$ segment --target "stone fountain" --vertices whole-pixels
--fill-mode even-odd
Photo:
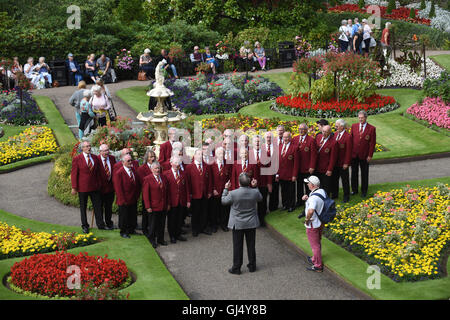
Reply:
[[[174,126],[178,122],[186,118],[185,114],[179,111],[176,107],[168,106],[166,99],[175,94],[172,91],[164,86],[164,75],[162,69],[163,66],[167,63],[165,59],[158,63],[155,72],[155,82],[152,89],[147,92],[147,94],[150,98],[154,98],[157,102],[154,110],[150,110],[147,112],[138,114],[137,119],[147,123],[147,127],[153,127],[155,135],[154,145],[153,149],[158,157],[160,145],[168,140],[168,125]]]

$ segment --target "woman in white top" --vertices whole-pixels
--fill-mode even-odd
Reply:
[[[370,47],[370,40],[372,35],[372,31],[370,27],[367,22],[367,19],[363,19],[362,21],[363,27],[363,36],[364,48],[365,56],[368,56]]]
[[[111,106],[110,102],[107,96],[102,92],[102,88],[98,85],[95,85],[92,90],[93,94],[93,95],[90,101],[89,101],[92,107],[92,109],[97,116],[98,122],[100,126],[105,126],[110,119],[109,118],[109,114],[108,110],[112,107]]]
[[[349,42],[349,38],[350,34],[347,25],[347,20],[342,20],[341,23],[341,25],[339,29],[340,34],[339,41],[340,48],[340,52],[344,52],[347,51]]]
[[[24,71],[25,76],[30,80],[34,87],[37,87],[38,85],[39,77],[39,73],[35,71],[36,66],[34,64],[34,59],[33,57],[29,57],[23,69]]]

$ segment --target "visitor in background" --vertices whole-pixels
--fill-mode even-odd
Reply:
[[[179,78],[177,72],[173,59],[170,57],[165,49],[162,49],[161,51],[161,55],[159,59],[159,61],[166,60],[167,64],[162,68],[166,70],[166,71],[170,68],[172,72],[174,77],[177,79]]]
[[[75,108],[75,114],[77,122],[78,127],[80,127],[81,118],[80,105],[81,101],[82,101],[84,96],[84,92],[86,89],[86,85],[85,81],[80,81],[78,84],[78,89],[72,95],[69,100],[69,104]],[[79,129],[79,138],[81,139],[83,136],[83,130]]]
[[[340,36],[339,37],[339,48],[340,52],[344,52],[347,50],[349,41],[349,34],[347,26],[347,19],[346,21],[345,19],[341,21],[341,26],[339,29]]]
[[[363,33],[364,51],[366,57],[367,57],[369,53],[370,45],[370,40],[372,36],[372,32],[371,28],[367,22],[367,19],[363,19],[362,21],[363,29]]]
[[[93,125],[93,121],[91,121],[95,118],[95,114],[93,113],[92,106],[90,102],[91,94],[90,90],[86,90],[83,90],[83,98],[80,103],[80,116],[79,133],[79,137],[80,141],[83,137],[83,136],[89,134],[92,126]]]
[[[247,65],[246,69],[249,68],[252,72],[256,70],[255,66],[254,65],[254,55],[250,48],[249,50],[244,46],[242,46],[239,51],[240,58],[242,63]]]
[[[217,69],[219,65],[217,60],[214,57],[210,51],[209,47],[205,47],[205,52],[203,56],[203,60],[209,65],[214,75],[216,74],[216,67]]]
[[[348,46],[347,50],[352,51],[353,51],[353,47],[352,49],[353,43],[353,37],[354,35],[352,21],[353,20],[349,19],[347,21],[348,41]]]
[[[102,73],[101,80],[102,78],[104,82],[111,82],[116,83],[117,79],[115,71],[112,67],[112,63],[110,59],[104,54],[102,54],[96,63],[96,66],[100,72],[101,70],[103,74]]]
[[[65,62],[65,64],[68,74],[69,85],[73,85],[77,86],[79,82],[83,79],[82,73],[77,61],[74,58],[72,53],[68,53],[68,58]]]
[[[353,38],[353,52],[358,54],[362,54],[362,48],[361,50],[363,39],[363,28],[361,27],[359,27]]]
[[[266,67],[266,62],[265,49],[262,47],[261,46],[260,42],[257,41],[255,44],[254,54],[261,68],[261,70],[266,71],[265,65]]]
[[[95,84],[99,86],[100,86],[102,94],[106,95],[109,98],[107,99],[112,99],[111,93],[110,92],[107,86],[105,85],[103,80],[99,79],[98,79]],[[95,86],[94,85],[91,89],[91,93],[93,94],[93,90]]]
[[[389,31],[391,23],[390,22],[386,22],[385,27],[385,29],[383,29],[380,41],[382,49],[383,54],[385,57],[386,58],[388,54],[390,54],[391,49],[390,44],[390,31]]]
[[[92,90],[93,94],[93,95],[90,102],[92,106],[93,112],[97,114],[98,124],[101,126],[105,126],[109,120],[109,114],[108,110],[112,107],[111,106],[110,102],[107,96],[102,91],[102,90],[101,86],[97,85],[95,85]]]
[[[87,61],[86,59],[85,65],[86,75],[89,76],[91,80],[95,83],[99,78],[96,68],[95,59],[95,54],[90,54],[88,57]]]
[[[190,54],[190,60],[193,66],[194,71],[196,71],[196,69],[200,63],[204,61],[203,56],[199,51],[199,47],[195,45],[193,53]]]
[[[41,57],[39,58],[39,62],[36,66],[35,70],[39,72],[39,80],[40,82],[43,78],[46,82],[45,86],[51,87],[52,83],[52,77],[50,73],[50,67],[45,62],[45,57]]]
[[[33,57],[29,57],[27,61],[27,64],[25,64],[24,69],[24,73],[26,77],[30,80],[34,87],[37,87],[39,79],[39,75],[35,69],[36,67],[34,64],[34,59]]]
[[[155,68],[152,57],[150,55],[151,50],[147,48],[144,50],[144,54],[140,56],[139,67],[140,65],[141,70],[142,70],[146,73],[147,79],[151,79],[154,78]]]
[[[11,73],[10,78],[14,80],[15,81],[15,85],[17,85],[17,73],[21,72],[21,73],[23,72],[23,68],[21,64],[20,66],[19,58],[18,57],[14,57],[13,60],[13,64],[11,68]]]

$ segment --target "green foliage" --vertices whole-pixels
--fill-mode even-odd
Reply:
[[[392,10],[396,9],[396,1],[394,0],[389,0],[386,12],[389,14],[393,13],[392,12]]]
[[[126,24],[134,21],[140,21],[144,22],[145,18],[143,11],[143,6],[144,0],[119,0],[118,6],[113,11],[114,15],[122,22]]]
[[[315,81],[314,81],[311,87],[311,91],[310,94],[311,100],[315,103],[322,101],[329,101],[334,95],[334,87],[333,78],[332,74],[329,74]]]
[[[359,0],[358,3],[359,8],[363,9],[364,7],[365,9],[365,1],[363,0]]]
[[[413,19],[417,18],[416,17],[415,13],[415,9],[413,8],[410,9],[409,17]]]
[[[440,97],[445,103],[450,104],[450,75],[447,71],[443,71],[438,79],[431,79],[427,78],[424,82],[423,87],[423,97]]]
[[[430,19],[436,16],[435,9],[435,1],[433,0],[432,3],[430,10],[429,15],[428,15]]]
[[[291,76],[289,82],[289,89],[288,93],[294,97],[298,96],[300,94],[305,91],[305,88],[308,88],[308,84],[307,77],[306,77],[300,73],[293,72]]]
[[[426,5],[425,0],[421,0],[420,9],[421,10],[422,10],[426,8]]]
[[[254,27],[252,28],[248,28],[243,30],[239,32],[233,40],[233,44],[235,48],[239,50],[239,48],[243,45],[245,41],[249,41],[250,42],[250,46],[253,47],[255,42],[258,41],[264,46],[266,43],[269,36],[270,30],[269,28],[261,27]]]

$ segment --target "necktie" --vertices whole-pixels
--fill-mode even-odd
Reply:
[[[202,170],[202,166],[200,165],[198,165],[198,169],[200,173],[201,176],[203,172]]]
[[[256,158],[257,164],[260,164],[259,150],[257,150],[256,153]]]
[[[111,177],[111,174],[107,163],[107,159],[104,159],[104,166],[106,174],[108,178],[109,181]]]
[[[159,187],[162,188],[162,182],[160,176],[157,176],[156,180],[157,180]]]
[[[89,156],[87,157],[88,161],[88,167],[91,172],[94,168],[94,166],[92,162],[90,157]]]
[[[130,176],[133,181],[134,183],[135,181],[135,177],[132,170],[130,168]]]
[[[268,151],[267,152],[267,156],[270,157],[271,155],[271,147],[269,144],[267,149]]]
[[[247,168],[247,164],[245,161],[243,165],[243,170],[241,171],[246,172]]]
[[[286,144],[283,144],[282,155],[282,157],[284,157],[286,153],[287,149]]]
[[[176,181],[178,185],[180,182],[180,178],[178,170],[176,173]]]

